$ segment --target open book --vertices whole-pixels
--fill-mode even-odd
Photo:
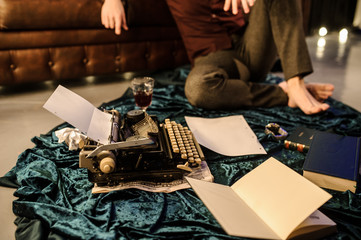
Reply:
[[[336,231],[336,224],[320,212],[317,209],[332,197],[331,195],[280,162],[273,158],[270,158],[240,179],[230,187],[224,185],[202,181],[190,178],[186,178],[194,190],[224,229],[230,235],[266,239],[286,239],[303,236],[309,239],[323,236]]]

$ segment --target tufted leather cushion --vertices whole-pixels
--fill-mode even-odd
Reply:
[[[174,67],[187,63],[187,58],[184,50],[183,43],[179,40],[170,40],[168,41],[142,42],[114,43],[99,45],[86,45],[52,48],[24,49],[11,52],[5,51],[0,51],[0,81],[0,85],[8,85],[26,82],[37,82],[52,79],[69,79],[94,75],[102,75],[112,73],[117,73],[129,71],[165,69]]]
[[[34,30],[30,31],[8,31],[4,34],[0,34],[1,41],[0,50],[11,49],[23,49],[40,47],[49,47],[78,45],[89,44],[101,44],[127,42],[158,41],[179,39],[180,37],[178,30],[174,27],[138,27],[136,28],[131,28],[127,31],[125,31],[119,36],[114,34],[113,30],[101,29],[78,29],[48,30],[38,31]]]

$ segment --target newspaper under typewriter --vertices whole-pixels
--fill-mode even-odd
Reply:
[[[150,116],[145,112],[141,110],[134,110],[130,111],[122,118],[116,110],[111,110],[112,118],[112,129],[109,138],[109,144],[102,145],[87,138],[79,156],[79,166],[88,169],[88,177],[90,181],[100,186],[109,185],[109,186],[116,185],[122,182],[137,180],[143,180],[167,182],[183,178],[184,174],[199,168],[204,157],[202,150],[191,132],[188,128],[167,119],[163,123],[159,123],[156,116]]]

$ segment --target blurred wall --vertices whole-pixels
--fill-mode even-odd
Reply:
[[[317,31],[320,27],[324,26],[330,31],[338,31],[342,28],[347,27],[345,28],[352,27],[354,20],[355,13],[355,9],[357,4],[357,0],[303,0],[303,4],[304,17],[309,19],[305,19],[304,21],[306,25],[305,28],[306,34],[311,35]]]

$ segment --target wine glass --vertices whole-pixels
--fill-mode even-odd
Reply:
[[[137,77],[131,80],[131,87],[133,91],[133,93],[136,105],[142,109],[145,112],[149,105],[150,106],[152,99],[153,90],[154,86],[154,79],[150,77]]]

